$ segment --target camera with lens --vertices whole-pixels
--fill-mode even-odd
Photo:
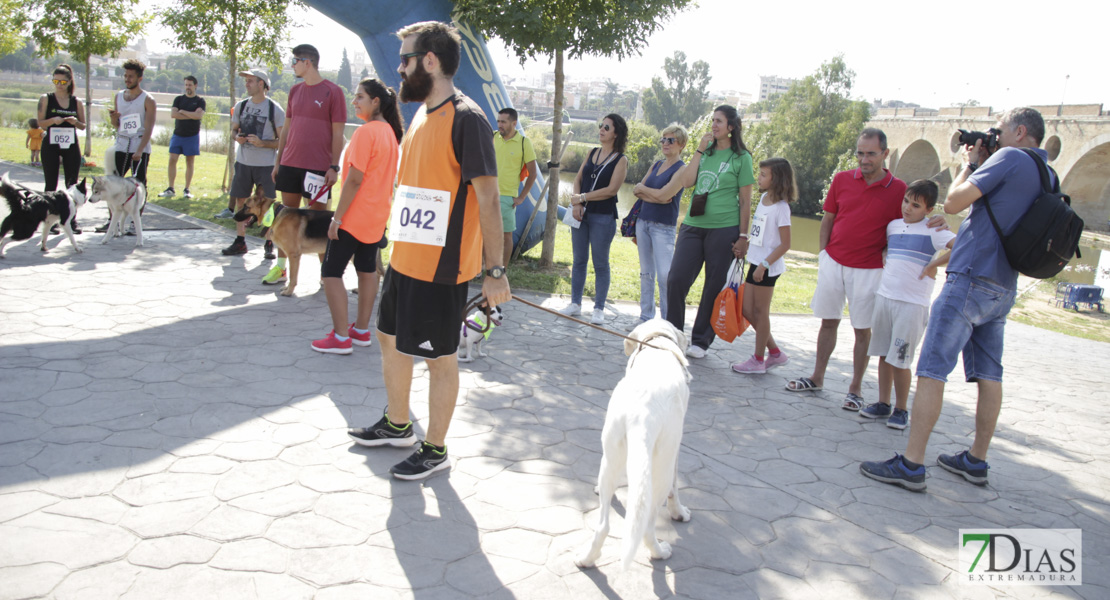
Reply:
[[[961,133],[957,141],[961,144],[969,146],[974,146],[977,140],[982,140],[982,147],[992,152],[998,147],[1000,130],[996,128],[990,128],[986,133],[977,131],[970,131],[962,129],[957,130]]]

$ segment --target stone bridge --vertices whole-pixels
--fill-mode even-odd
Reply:
[[[1063,191],[1071,196],[1073,208],[1084,220],[1088,229],[1108,231],[1110,214],[1110,114],[1103,114],[1101,105],[1055,105],[1051,106],[1034,106],[1045,116],[1046,132],[1042,145],[1048,152],[1050,164],[1061,177]],[[990,107],[955,107],[938,110],[906,109],[884,109],[867,124],[882,129],[887,135],[890,154],[888,167],[900,178],[908,182],[920,178],[934,177],[940,185],[942,199],[949,185],[962,166],[962,152],[957,140],[957,128],[984,131],[996,123],[998,112],[992,114]]]

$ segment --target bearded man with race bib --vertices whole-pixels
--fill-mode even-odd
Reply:
[[[366,446],[410,446],[417,441],[409,413],[414,356],[425,359],[430,376],[429,411],[425,439],[409,458],[389,469],[396,479],[417,480],[450,467],[444,442],[459,392],[457,352],[469,281],[480,273],[483,255],[488,269],[481,290],[490,308],[510,300],[511,294],[502,259],[502,234],[497,166],[490,122],[476,103],[454,89],[453,79],[461,58],[459,33],[453,26],[438,22],[422,22],[403,28],[397,34],[402,41],[400,53],[401,101],[422,102],[402,142],[397,189],[391,213],[390,237],[394,240],[390,266],[385,276],[377,328],[388,401],[386,413],[374,426],[348,431],[356,443]]]
[[[346,99],[342,88],[321,76],[318,70],[320,55],[314,46],[302,44],[293,48],[292,68],[296,77],[304,80],[290,88],[285,115],[285,124],[280,133],[276,163],[271,174],[276,188],[281,194],[282,205],[299,209],[304,198],[311,210],[326,210],[331,196],[331,187],[337,182],[344,143],[344,127],[347,117]],[[277,284],[286,281],[286,260],[284,252],[279,250],[277,263],[263,279],[263,284]]]

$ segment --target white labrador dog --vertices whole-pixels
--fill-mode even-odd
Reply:
[[[109,175],[101,177],[94,177],[89,202],[106,201],[111,215],[111,220],[101,244],[107,244],[112,237],[122,235],[128,217],[135,223],[136,246],[143,246],[143,233],[140,212],[146,201],[146,189],[138,180],[131,178],[125,178],[114,175]]]
[[[628,336],[651,346],[625,340],[625,354],[629,356],[624,377],[616,386],[609,404],[602,432],[603,455],[600,468],[598,486],[600,505],[599,523],[591,543],[574,563],[585,569],[595,565],[609,530],[610,505],[620,478],[620,469],[626,468],[628,484],[627,529],[623,540],[622,569],[627,570],[633,562],[638,545],[642,540],[655,560],[671,557],[671,546],[655,537],[655,518],[665,499],[671,519],[678,521],[690,521],[691,512],[680,503],[677,491],[677,461],[689,396],[685,335],[665,320],[656,318],[637,326]]]

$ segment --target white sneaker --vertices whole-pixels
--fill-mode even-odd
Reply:
[[[707,354],[707,350],[699,347],[695,345],[690,345],[686,351],[686,355],[691,358],[699,359],[704,358]]]
[[[606,320],[603,309],[594,309],[591,316],[591,323],[597,325],[602,325],[606,323]]]
[[[575,303],[571,303],[559,311],[562,314],[570,316],[575,316],[581,314],[581,308],[580,304]]]

